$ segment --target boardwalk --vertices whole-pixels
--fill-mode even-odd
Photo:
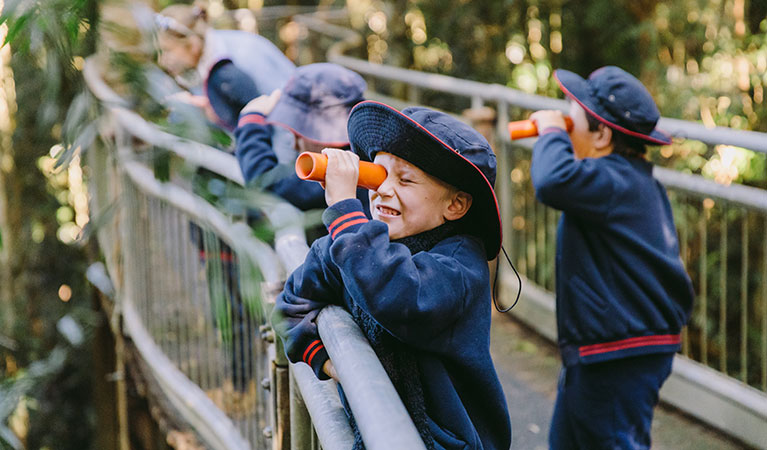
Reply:
[[[507,399],[512,421],[514,450],[547,450],[548,423],[553,409],[559,366],[559,360],[554,346],[515,322],[511,317],[497,315],[493,321],[491,350]],[[653,426],[653,450],[731,450],[747,448],[713,431],[709,427],[692,420],[669,408],[661,406],[657,409]]]

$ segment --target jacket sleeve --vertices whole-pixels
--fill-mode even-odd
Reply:
[[[226,125],[228,130],[232,130],[236,127],[240,110],[251,100],[259,96],[260,94],[253,79],[235,65],[231,60],[225,59],[216,64],[211,70],[205,85],[208,98],[212,107],[222,123]]]
[[[449,345],[453,324],[464,312],[473,280],[480,280],[483,273],[487,282],[487,265],[480,251],[466,252],[475,256],[480,265],[462,264],[461,245],[454,246],[443,254],[436,251],[420,252],[413,256],[405,245],[390,242],[387,225],[378,221],[368,221],[358,200],[352,199],[337,203],[325,211],[323,218],[332,241],[329,248],[329,264],[339,273],[346,291],[354,302],[391,334],[405,343],[426,350],[441,351]]]
[[[322,371],[322,367],[329,356],[319,336],[316,320],[321,309],[328,304],[337,303],[342,294],[340,280],[327,270],[321,255],[326,252],[327,238],[321,238],[313,244],[303,264],[290,275],[281,294],[277,298],[272,317],[276,332],[283,340],[287,357],[292,362],[297,363],[303,361],[310,366],[318,378],[324,380],[330,378]]]
[[[267,190],[283,198],[301,210],[306,210],[325,207],[324,191],[319,183],[299,179],[295,173],[292,167],[279,166],[277,157],[272,147],[271,126],[266,123],[264,116],[258,113],[247,113],[241,115],[235,132],[236,144],[235,154],[241,169],[246,185],[253,184],[256,180],[263,181]]]
[[[600,164],[598,159],[588,158],[577,160],[574,155],[570,138],[564,130],[545,132],[534,145],[531,167],[531,177],[537,199],[546,205],[565,212],[577,214],[587,219],[600,220],[606,216],[614,187],[610,173]]]

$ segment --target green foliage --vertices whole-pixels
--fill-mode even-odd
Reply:
[[[421,0],[407,2],[347,0],[351,23],[366,36],[368,59],[421,70],[444,73],[461,78],[502,84],[528,92],[551,96],[562,96],[551,76],[555,68],[563,68],[584,75],[603,65],[617,65],[636,75],[648,86],[664,116],[702,122],[708,126],[725,126],[737,129],[767,131],[767,99],[765,95],[767,66],[767,5],[763,2],[722,2],[718,0],[677,0],[673,2],[654,0],[523,0],[488,2]],[[652,156],[656,164],[715,178],[710,163],[719,159],[720,149],[692,150],[685,141],[680,140],[670,149]],[[740,169],[731,181],[760,187],[767,187],[767,173],[761,169],[765,155],[752,152],[734,164]],[[430,104],[450,110],[459,110],[468,106],[441,94],[425,92],[422,96]],[[737,4],[748,6],[739,11]]]
[[[22,197],[13,201],[23,219],[19,233],[21,237],[15,257],[20,263],[14,302],[17,318],[12,329],[3,330],[4,342],[13,342],[13,346],[0,345],[0,425],[0,448],[14,448],[18,446],[6,425],[8,414],[24,410],[28,418],[25,448],[89,449],[94,416],[90,415],[90,388],[88,376],[91,364],[87,332],[77,348],[55,331],[62,318],[69,317],[85,331],[92,323],[90,296],[84,277],[85,257],[83,249],[65,245],[57,239],[56,211],[66,202],[66,192],[60,186],[49,183],[38,168],[38,161],[63,141],[68,144],[59,165],[59,171],[76,155],[78,149],[86,147],[95,135],[95,125],[86,119],[91,108],[87,97],[77,97],[83,86],[80,70],[83,56],[91,52],[93,45],[91,29],[96,23],[96,0],[6,0],[0,20],[11,30],[5,39],[11,50],[11,61],[17,105],[13,118],[14,171],[10,174]],[[66,283],[72,295],[64,302],[59,299],[58,288]],[[66,123],[64,115],[68,108],[73,115]]]

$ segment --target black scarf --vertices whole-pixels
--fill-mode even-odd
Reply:
[[[418,351],[404,344],[390,334],[361,308],[353,303],[350,313],[355,321],[367,338],[392,382],[410,415],[427,449],[435,448],[434,440],[428,428],[421,374],[417,362],[419,358]],[[455,222],[447,222],[435,228],[415,235],[391,241],[406,245],[413,255],[422,251],[429,251],[439,242],[459,232],[459,225]],[[357,450],[365,448],[360,434],[353,417],[350,415],[350,422],[355,435],[355,443],[353,448]]]

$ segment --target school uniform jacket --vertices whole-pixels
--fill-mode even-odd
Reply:
[[[241,169],[246,184],[250,184],[261,177],[270,177],[260,181],[266,189],[282,197],[301,210],[305,210],[325,207],[324,191],[319,183],[299,179],[294,170],[292,164],[279,165],[278,157],[273,148],[271,125],[266,124],[265,117],[258,113],[247,113],[241,115],[235,132],[236,144],[235,155]]]
[[[556,288],[558,339],[564,364],[590,363],[637,355],[674,352],[680,348],[680,330],[688,322],[694,297],[691,282],[682,264],[671,208],[664,188],[652,175],[652,165],[644,160],[612,154],[601,158],[575,159],[568,133],[550,129],[543,133],[534,146],[531,175],[537,198],[543,203],[563,212],[558,227],[556,258]]]
[[[428,448],[463,449],[509,449],[511,437],[510,423],[504,395],[489,353],[491,306],[488,267],[483,246],[478,239],[465,235],[438,236],[424,251],[412,252],[405,244],[389,241],[387,224],[367,219],[358,200],[350,199],[336,204],[326,210],[322,218],[330,234],[314,242],[303,265],[294,271],[277,300],[273,320],[284,341],[289,360],[308,363],[320,379],[328,379],[321,369],[328,356],[319,336],[315,320],[322,307],[328,304],[342,305],[348,310],[368,338],[406,406]],[[441,231],[439,227],[428,234],[432,238]]]

